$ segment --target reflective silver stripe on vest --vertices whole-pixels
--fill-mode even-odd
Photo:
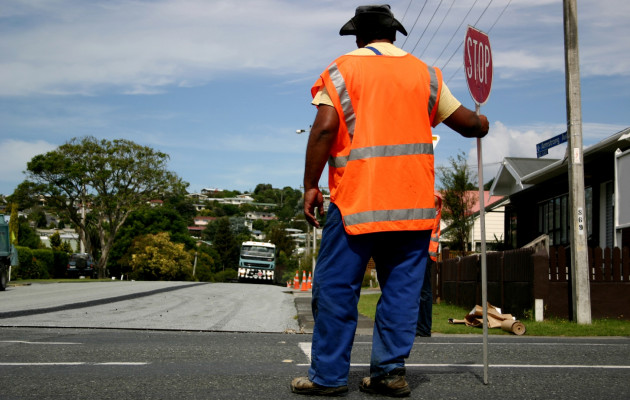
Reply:
[[[329,157],[329,166],[336,168],[341,168],[346,166],[349,161],[379,157],[388,157],[410,155],[433,155],[433,147],[432,143],[412,143],[410,144],[389,145],[368,147],[352,149],[348,156]]]
[[[437,73],[434,67],[428,66],[428,70],[430,77],[430,94],[428,106],[428,113],[429,117],[430,117],[437,102],[437,99],[439,83],[437,77]]]
[[[348,215],[344,217],[345,226],[350,226],[364,223],[377,222],[388,222],[414,220],[431,220],[435,218],[435,208],[428,208],[426,209],[408,209],[386,210],[367,211]]]
[[[328,69],[331,80],[336,89],[337,93],[339,97],[344,116],[345,121],[351,141],[354,134],[356,117],[349,94],[346,87],[345,81],[335,62]]]

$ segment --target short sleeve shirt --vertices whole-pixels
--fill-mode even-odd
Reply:
[[[435,126],[450,116],[461,104],[452,94],[444,82],[442,84],[442,88],[439,99],[437,113],[434,122]],[[370,43],[370,47],[373,47],[384,55],[391,56],[403,56],[408,53],[390,43],[384,42]],[[333,106],[332,101],[324,86],[313,98],[312,104],[316,105],[328,105]],[[359,48],[347,54],[350,55],[377,55],[372,50],[365,48]]]

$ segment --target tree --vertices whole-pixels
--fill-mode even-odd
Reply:
[[[56,231],[50,236],[49,241],[52,250],[59,250],[61,246],[62,242],[59,232]]]
[[[67,217],[76,226],[87,253],[91,252],[92,244],[87,237],[88,224],[92,224],[98,236],[100,251],[97,264],[100,278],[104,276],[108,258],[117,233],[129,215],[148,201],[157,198],[166,193],[179,190],[186,185],[176,175],[166,169],[168,159],[168,155],[125,139],[107,140],[98,140],[92,136],[79,139],[75,137],[52,152],[35,156],[27,165],[28,178],[35,184],[38,191],[46,196],[47,205],[63,217]],[[82,210],[92,215],[91,219],[82,216]]]
[[[18,218],[19,223],[18,228],[17,242],[20,246],[25,247],[32,249],[38,249],[43,247],[39,235],[35,230],[31,228],[29,223],[25,217]]]
[[[16,206],[18,210],[23,210],[34,207],[38,204],[38,194],[36,185],[33,182],[25,181],[20,183],[14,191],[8,198],[10,202],[11,202]]]
[[[113,277],[130,272],[121,270],[121,265],[120,261],[130,248],[134,239],[147,234],[156,234],[162,232],[168,232],[170,235],[170,240],[175,243],[184,243],[187,249],[193,249],[195,244],[188,231],[188,225],[180,213],[168,203],[164,203],[162,207],[156,207],[144,206],[130,214],[116,236],[108,261],[108,268]]]
[[[31,209],[30,215],[29,213],[28,215],[28,219],[33,222],[36,228],[46,228],[47,226],[47,221],[46,214],[44,210],[41,206],[36,206]]]
[[[475,190],[472,173],[466,162],[465,153],[459,153],[456,159],[449,157],[449,167],[441,166],[436,168],[438,177],[441,184],[439,188],[442,195],[443,204],[442,219],[449,224],[449,229],[442,233],[446,239],[452,242],[453,249],[466,251],[469,238],[473,223],[471,216],[471,210],[474,203],[474,198],[470,192]]]
[[[184,249],[184,244],[171,242],[169,233],[165,232],[154,234],[150,234],[138,237],[134,242],[130,249],[130,264],[132,272],[131,277],[135,279],[148,280],[192,280],[192,255]]]
[[[295,247],[295,244],[291,237],[288,235],[285,229],[285,225],[282,223],[278,223],[273,226],[268,234],[268,238],[270,242],[276,245],[276,253],[279,254],[283,252],[288,256],[292,254]]]
[[[9,225],[10,235],[10,240],[13,245],[18,245],[19,227],[18,206],[16,203],[12,203]]]
[[[204,244],[201,244],[197,249],[197,262],[195,274],[195,278],[200,281],[209,282],[215,281],[214,276],[218,271],[219,255],[212,247]]]
[[[223,270],[226,268],[236,268],[238,264],[239,252],[240,247],[231,228],[229,217],[221,217],[212,223],[214,229],[208,232],[208,228],[202,233],[202,237],[208,238],[212,243],[212,247],[218,254],[220,258],[220,264]],[[214,230],[212,238],[204,235],[206,232],[210,233]]]

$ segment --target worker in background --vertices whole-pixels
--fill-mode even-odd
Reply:
[[[331,199],[313,281],[312,306],[314,321],[309,376],[294,378],[290,389],[297,394],[336,396],[347,393],[351,354],[358,318],[357,307],[366,266],[371,256],[375,262],[381,293],[375,316],[370,372],[359,384],[360,391],[396,397],[408,396],[411,392],[405,378],[405,363],[414,342],[420,295],[435,216],[434,198],[434,161],[431,128],[442,122],[465,137],[484,137],[488,131],[488,119],[460,105],[444,84],[440,71],[394,45],[397,33],[408,34],[387,5],[358,7],[353,18],[340,28],[340,35],[355,35],[358,49],[338,58],[326,68],[312,87],[313,103],[318,109],[307,143],[304,179],[304,213],[309,224],[320,227],[314,210],[323,211],[323,196],[318,186],[323,168],[328,164]]]

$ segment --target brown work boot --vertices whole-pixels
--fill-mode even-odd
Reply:
[[[411,391],[405,379],[405,368],[397,368],[387,373],[389,374],[383,376],[374,378],[368,377],[364,377],[360,385],[360,390],[366,393],[383,395],[391,397],[406,397],[410,395]]]
[[[317,384],[313,382],[307,377],[299,377],[294,379],[291,383],[291,390],[293,393],[306,395],[317,396],[341,396],[348,392],[348,387],[344,385],[345,386],[332,387],[328,387]]]

